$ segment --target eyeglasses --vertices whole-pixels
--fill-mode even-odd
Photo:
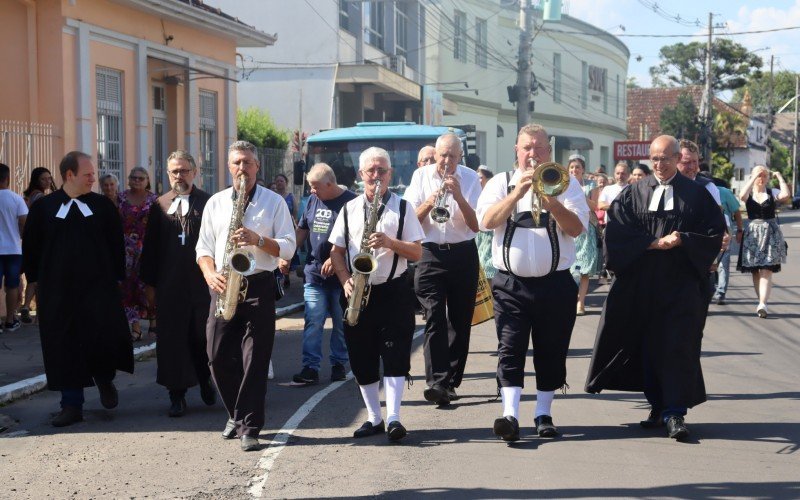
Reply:
[[[675,155],[671,156],[664,156],[650,157],[650,161],[654,164],[658,163],[662,163],[672,161],[675,157]]]
[[[375,175],[382,176],[388,173],[389,172],[389,168],[372,168],[374,169],[369,169],[361,170],[361,173],[362,172],[369,175]]]
[[[189,174],[193,171],[190,169],[177,169],[175,170],[168,170],[169,175],[173,177],[184,176],[190,175]]]
[[[418,162],[421,162],[427,165],[435,162],[435,157],[431,156],[429,157],[425,157],[418,160]]]

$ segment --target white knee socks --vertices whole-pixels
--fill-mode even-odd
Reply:
[[[387,424],[400,420],[400,411],[403,393],[405,386],[405,377],[384,377],[384,386],[387,414]]]
[[[379,381],[368,385],[359,385],[360,391],[368,412],[368,419],[372,425],[378,425],[381,421],[381,410],[379,394]]]
[[[512,416],[517,419],[519,418],[518,413],[519,404],[522,388],[520,387],[501,387],[501,393],[503,405],[503,416]]]
[[[552,416],[551,410],[551,406],[554,398],[555,391],[537,391],[535,417],[538,417],[544,415]]]

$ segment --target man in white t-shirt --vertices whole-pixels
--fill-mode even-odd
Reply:
[[[624,162],[620,162],[615,166],[614,175],[615,183],[604,187],[599,196],[598,201],[598,209],[603,210],[608,210],[614,199],[619,195],[623,188],[627,186],[631,174],[630,167]]]
[[[22,197],[9,189],[10,179],[10,169],[7,165],[0,163],[0,280],[4,283],[6,295],[6,315],[4,329],[8,331],[17,330],[22,325],[16,317],[16,312],[19,301],[19,291],[21,272],[22,255],[21,244],[21,235],[28,212],[27,205]]]

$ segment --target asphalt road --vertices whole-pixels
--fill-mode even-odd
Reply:
[[[155,384],[155,362],[151,359],[138,362],[135,375],[119,375],[120,408],[108,412],[100,407],[96,391],[88,390],[84,422],[59,431],[46,424],[51,412],[57,411],[58,395],[47,391],[0,408],[0,413],[16,421],[0,440],[0,498],[296,498],[320,497],[571,498],[630,497],[687,498],[800,498],[800,278],[800,216],[788,211],[781,220],[790,246],[789,262],[777,276],[768,320],[755,317],[755,297],[749,276],[734,273],[726,306],[711,305],[703,347],[703,366],[710,400],[689,412],[690,441],[682,444],[666,438],[664,429],[644,430],[637,424],[649,411],[641,394],[610,392],[590,396],[582,391],[605,289],[595,289],[589,298],[589,315],[577,319],[568,362],[569,392],[557,395],[552,411],[563,436],[549,440],[535,437],[532,430],[536,391],[533,376],[527,377],[521,408],[522,441],[510,446],[494,438],[490,427],[502,408],[495,396],[496,344],[493,321],[474,329],[461,400],[439,410],[423,400],[424,369],[420,337],[415,343],[412,361],[413,386],[407,391],[401,417],[410,434],[400,445],[391,445],[382,435],[355,441],[351,433],[367,416],[354,381],[330,384],[326,364],[318,386],[297,388],[281,386],[300,368],[301,317],[280,319],[274,359],[277,379],[269,383],[266,426],[261,436],[265,449],[251,453],[241,452],[237,443],[219,437],[227,416],[221,406],[204,407],[196,390],[189,394],[189,413],[181,419],[166,418],[167,392]]]

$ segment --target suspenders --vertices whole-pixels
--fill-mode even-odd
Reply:
[[[519,277],[511,271],[509,252],[512,239],[517,227],[528,228],[536,227],[530,214],[526,212],[518,213],[515,203],[514,209],[507,221],[503,239],[502,252],[503,263],[506,268],[507,272],[513,276]],[[556,271],[560,257],[560,247],[557,235],[557,227],[555,218],[551,217],[549,212],[543,212],[540,218],[540,226],[546,227],[548,237],[550,242],[551,250],[551,266],[548,275]],[[510,184],[511,176],[511,172],[506,172],[507,194],[511,193],[514,187]]]
[[[348,220],[347,203],[343,207],[343,211],[345,234],[345,245],[347,266],[351,273],[352,273],[349,248],[349,227]],[[407,201],[401,198],[400,200],[399,219],[398,231],[396,237],[398,240],[402,239],[402,235],[404,223]],[[399,255],[395,252],[391,269],[388,277],[387,282],[393,279],[399,259]],[[381,212],[383,212],[383,206]]]

